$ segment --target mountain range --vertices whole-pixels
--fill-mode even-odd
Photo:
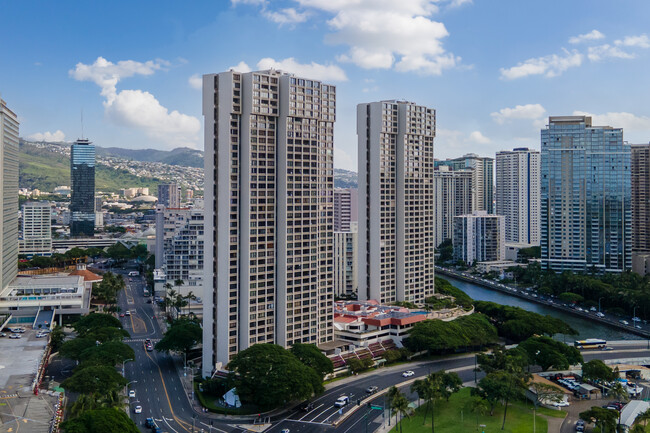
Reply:
[[[183,147],[167,151],[152,149],[130,149],[115,147],[104,148],[97,145],[96,150],[97,156],[114,156],[137,161],[148,162],[159,162],[171,165],[175,165],[204,168],[203,152],[199,150]]]

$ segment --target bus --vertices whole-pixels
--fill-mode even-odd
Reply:
[[[575,340],[574,346],[579,349],[601,349],[607,347],[607,341],[602,339],[590,338],[592,339],[580,340]]]

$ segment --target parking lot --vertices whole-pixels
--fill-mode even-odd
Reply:
[[[2,331],[6,336],[0,338],[0,393],[11,394],[23,389],[27,386],[27,391],[29,391],[40,361],[43,355],[47,345],[47,338],[37,338],[36,336],[38,331],[32,330],[30,326],[20,325],[26,331],[17,335],[22,337],[15,339],[9,337],[13,334],[6,328]]]

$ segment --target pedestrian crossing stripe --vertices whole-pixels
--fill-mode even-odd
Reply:
[[[122,341],[127,343],[131,342],[144,342],[148,339],[142,338],[140,339],[126,339]],[[161,340],[159,339],[149,339],[149,341],[153,342],[157,342]]]

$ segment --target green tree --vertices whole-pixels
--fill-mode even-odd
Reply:
[[[632,433],[645,433],[646,431],[645,426],[638,424],[636,424],[631,428],[629,432]]]
[[[302,363],[315,370],[321,378],[328,374],[333,372],[333,365],[331,360],[326,356],[313,344],[307,344],[297,343],[292,346],[290,350]]]
[[[404,415],[405,416],[409,417],[410,411],[408,399],[398,390],[391,400],[391,409],[395,412],[397,417],[399,414],[399,420],[398,424],[400,433],[403,433],[402,423]]]
[[[473,396],[466,404],[465,409],[476,414],[476,431],[479,432],[479,417],[483,415],[489,411],[489,406],[487,402],[482,398],[478,396]]]
[[[234,378],[239,396],[243,402],[254,403],[263,408],[272,408],[293,400],[303,400],[320,393],[324,390],[321,377],[311,368],[301,363],[299,359],[289,351],[275,344],[256,344],[236,354],[228,365],[228,369],[236,374]]]
[[[636,419],[636,422],[643,422],[644,424],[644,429],[647,425],[647,422],[650,421],[650,409],[647,410],[639,415]]]
[[[445,239],[437,248],[437,253],[439,253],[439,256],[437,260],[440,263],[448,262],[453,260],[453,244],[451,239]]]
[[[614,380],[616,376],[611,368],[602,361],[598,359],[595,359],[588,362],[582,364],[582,374],[583,378],[587,380],[591,380],[598,383],[605,382],[609,382]]]
[[[477,356],[477,361],[480,370],[488,374],[498,371],[504,371],[516,367],[522,370],[528,366],[529,362],[527,353],[520,347],[509,349],[499,345],[499,346],[494,347],[490,353],[479,353]]]
[[[438,320],[426,320],[415,324],[404,341],[404,345],[412,352],[417,352],[425,350],[431,353],[446,353],[473,347],[479,347],[496,342],[498,338],[496,330],[484,314],[473,314],[469,316],[464,316],[449,322]]]
[[[552,367],[560,370],[567,369],[572,365],[576,365],[583,362],[583,358],[577,348],[570,346],[546,336],[532,337],[519,344],[519,347],[527,353],[530,360],[531,364],[539,365],[545,371]]]
[[[613,433],[615,432],[618,416],[618,411],[595,406],[588,410],[580,413],[579,417],[584,420],[595,423],[596,427],[600,427],[600,433]]]
[[[124,245],[120,242],[118,242],[107,248],[106,252],[106,256],[116,261],[124,261],[131,258],[131,251]]]
[[[52,352],[56,352],[59,350],[65,339],[65,334],[61,326],[56,325],[52,330],[50,337],[50,343]]]
[[[556,386],[540,382],[530,382],[528,386],[534,394],[534,417],[538,416],[537,415],[536,411],[539,404],[548,404],[554,402],[559,402],[563,400],[564,394],[562,390]]]
[[[112,408],[104,408],[100,409],[89,410],[82,413],[78,416],[62,423],[62,427],[66,433],[138,433],[139,430],[137,426],[123,410]]]
[[[76,369],[72,376],[62,382],[62,387],[68,390],[81,393],[90,394],[106,393],[120,388],[126,385],[127,380],[118,373],[114,367],[102,365],[91,365],[86,367]]]
[[[82,353],[89,348],[96,347],[96,342],[93,338],[78,337],[71,340],[65,341],[61,346],[59,350],[59,355],[65,358],[74,360],[78,361],[81,360]]]
[[[70,417],[77,417],[86,411],[96,409],[99,405],[94,396],[90,394],[80,394],[74,402],[70,407]]]
[[[117,341],[109,341],[99,345],[94,345],[82,351],[80,355],[80,361],[87,363],[100,364],[113,366],[128,359],[135,359],[135,354],[133,349],[127,344]]]
[[[182,319],[184,320],[175,320],[159,342],[155,346],[156,350],[167,352],[173,351],[183,353],[187,355],[189,351],[202,341],[202,329],[198,324],[192,321]]]

